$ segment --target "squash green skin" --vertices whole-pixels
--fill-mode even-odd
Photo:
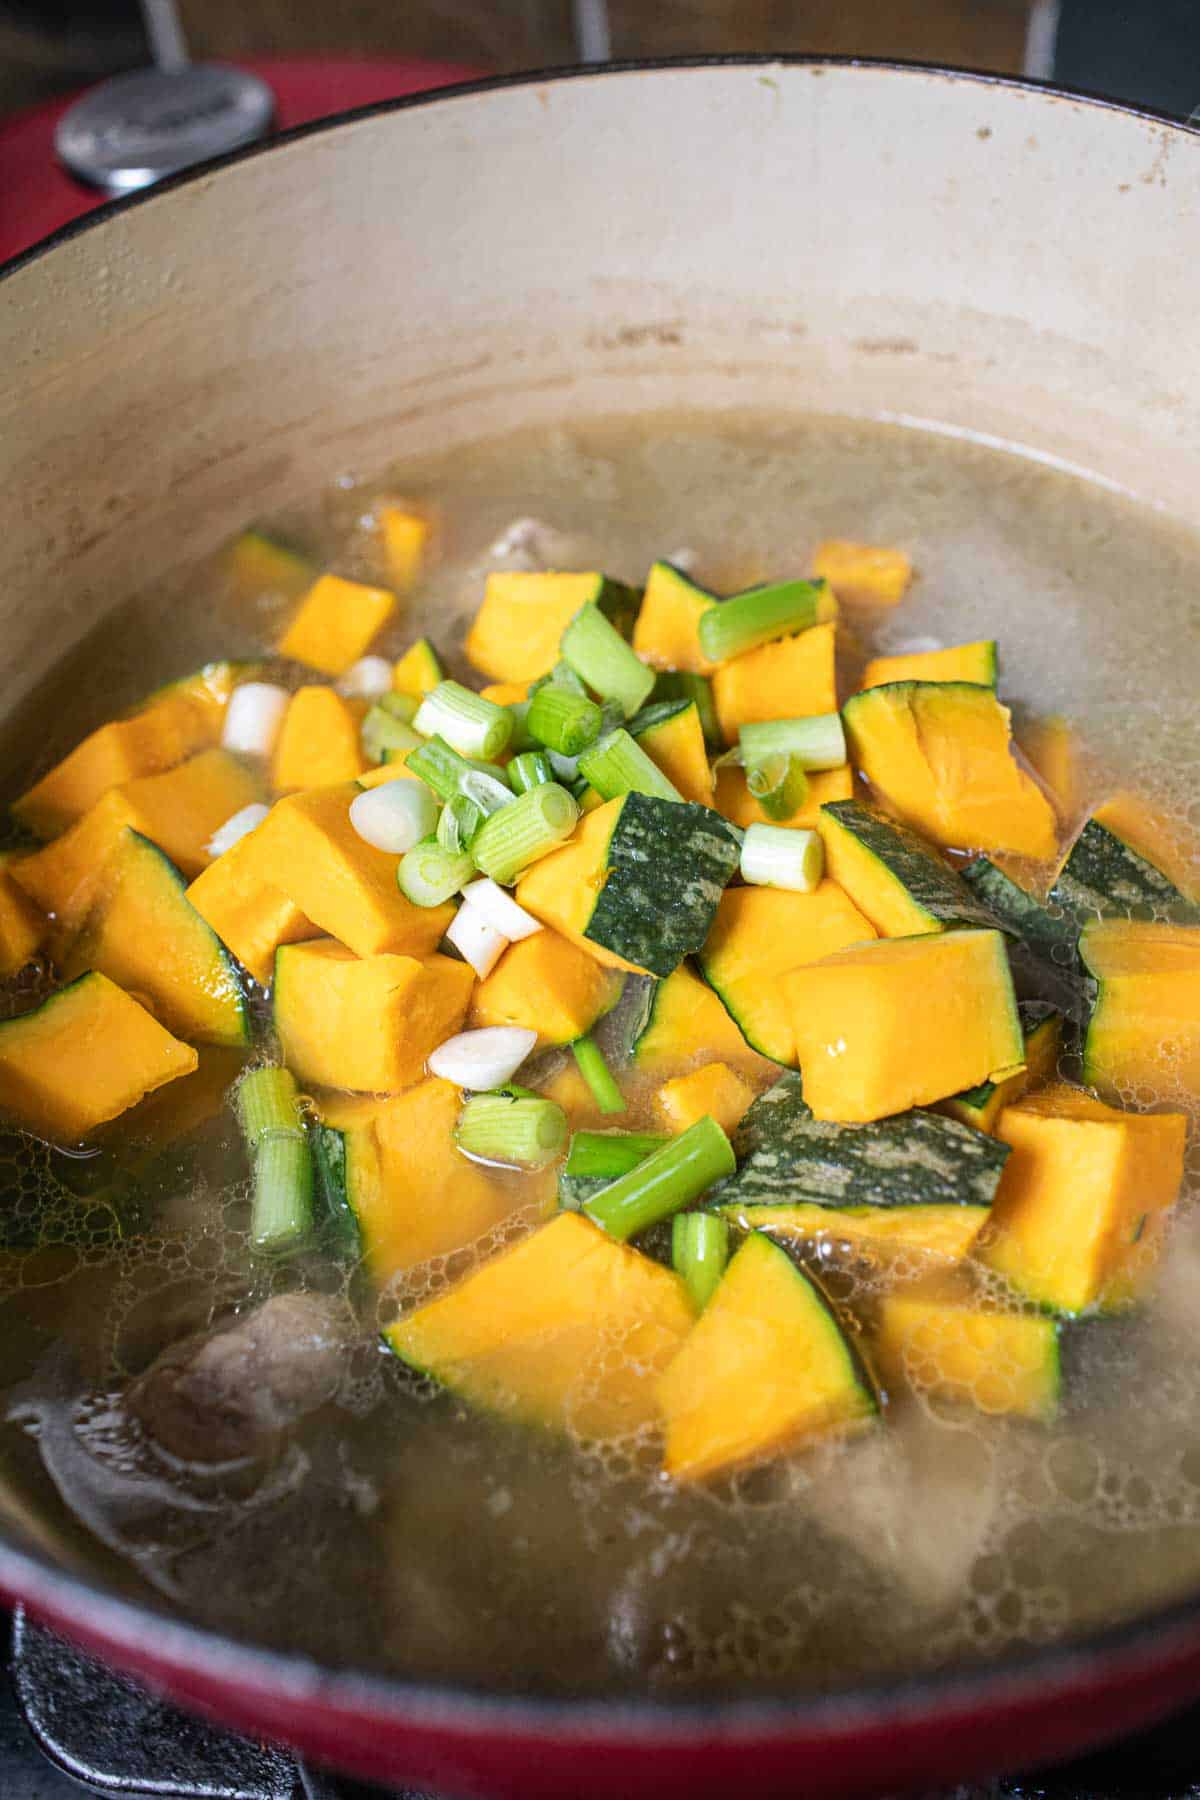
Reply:
[[[1080,928],[1089,918],[1162,919],[1181,924],[1200,924],[1200,906],[1188,900],[1165,874],[1107,826],[1092,818],[1085,823],[1052,885],[1048,899]]]
[[[968,863],[962,871],[963,879],[982,899],[1002,928],[1020,940],[1040,959],[1064,971],[1074,965],[1078,929],[1071,920],[1054,915],[988,858],[981,855]]]
[[[733,1140],[740,1168],[715,1189],[708,1204],[719,1208],[809,1204],[845,1210],[854,1207],[968,1206],[985,1210],[991,1206],[1009,1150],[1008,1146],[949,1118],[920,1109],[865,1124],[839,1124],[815,1120],[804,1102],[801,1075],[790,1071],[750,1106]]]
[[[890,820],[857,800],[826,802],[821,808],[822,819],[830,821],[833,829],[853,839],[878,865],[883,876],[921,916],[931,932],[950,926],[1005,928],[984,897],[979,896],[925,839],[899,822]],[[909,927],[906,936],[918,928],[915,923]]]
[[[711,810],[691,802],[674,802],[633,793],[626,796],[609,839],[606,861],[610,872],[597,898],[583,935],[628,961],[661,977],[669,976],[689,953],[700,949],[706,938],[721,894],[739,865],[740,847],[733,829]]]
[[[1026,1047],[1026,1065],[1036,1071],[1027,1085],[1040,1080],[1043,1066],[1057,1066],[1063,1047],[1064,1018],[1058,1009],[1046,1002],[1024,1001],[1018,1003]],[[981,1132],[991,1132],[1002,1106],[1016,1094],[1003,1092],[1007,1084],[988,1081],[940,1103],[939,1110]]]

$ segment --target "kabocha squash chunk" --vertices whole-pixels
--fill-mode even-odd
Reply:
[[[748,1237],[732,1259],[711,1302],[657,1386],[666,1430],[665,1471],[676,1481],[698,1481],[787,1452],[820,1438],[856,1432],[872,1424],[879,1402],[871,1378],[851,1346],[820,1289],[792,1263],[785,1251],[757,1232]]]
[[[455,912],[451,905],[427,909],[414,906],[398,890],[396,875],[399,858],[373,848],[358,835],[349,819],[349,805],[359,790],[355,783],[306,791],[279,801],[254,835],[257,851],[270,878],[315,925],[363,957],[391,951],[419,958],[429,955],[440,941]]]
[[[414,588],[421,575],[431,534],[430,520],[397,505],[387,504],[380,508],[379,524],[388,578],[392,590],[398,595],[406,595]]]
[[[1090,918],[1163,919],[1182,924],[1200,924],[1200,907],[1189,900],[1160,868],[1144,856],[1117,829],[1094,818],[1087,819],[1058,873],[1048,896],[1050,903],[1081,925]]]
[[[660,703],[646,707],[630,721],[628,728],[641,747],[675,786],[684,799],[709,807],[713,799],[713,780],[699,712],[694,702],[680,700]]]
[[[330,785],[354,779],[369,767],[360,745],[360,728],[365,709],[363,702],[344,698],[329,686],[312,685],[299,689],[289,700],[272,760],[272,786],[278,792]]]
[[[248,530],[234,540],[227,554],[227,569],[234,591],[244,600],[255,600],[271,594],[295,600],[310,587],[315,577],[315,571],[309,561],[297,551],[260,530]]]
[[[830,539],[820,543],[813,559],[812,572],[814,577],[826,579],[839,600],[852,604],[891,606],[902,600],[912,579],[912,564],[907,554],[897,548],[868,545],[847,540]]]
[[[993,640],[986,640],[937,650],[873,658],[867,665],[860,686],[860,690],[899,681],[959,681],[995,687],[998,673],[997,647]]]
[[[1055,1080],[1062,1050],[1063,1017],[1052,1005],[1040,1002],[1020,1002],[1019,1007],[1025,1047],[1025,1068],[999,1082],[986,1082],[937,1104],[937,1110],[981,1132],[992,1133],[1004,1109],[1028,1091],[1048,1084]]]
[[[104,975],[90,972],[53,994],[35,1010],[0,1023],[0,1105],[25,1128],[52,1141],[70,1143],[89,1136],[97,1126],[121,1114],[150,1092],[198,1067],[197,1051],[173,1037],[149,1012]]]
[[[722,664],[712,678],[713,696],[720,726],[726,745],[736,743],[741,726],[748,723],[829,713],[837,709],[835,666],[835,625],[827,622],[747,652]]]
[[[1196,847],[1177,823],[1167,818],[1142,797],[1128,790],[1122,790],[1112,796],[1094,811],[1093,817],[1098,823],[1117,835],[1134,850],[1161,871],[1179,890],[1190,898],[1195,897],[1200,883]]]
[[[445,677],[445,671],[435,649],[427,638],[421,637],[393,665],[392,689],[419,700],[434,689]]]
[[[632,647],[638,656],[654,668],[710,675],[718,665],[706,658],[699,646],[698,627],[701,615],[717,602],[717,597],[667,562],[658,561],[650,569],[632,637]]]
[[[1018,766],[1011,753],[1010,716],[990,688],[961,682],[899,682],[866,690],[848,700],[843,715],[851,757],[891,811],[940,846],[1002,851],[1048,859],[1055,854],[1057,841],[1054,809],[1033,780]]]
[[[655,1379],[681,1347],[695,1319],[681,1279],[671,1271],[610,1238],[580,1214],[566,1212],[490,1262],[443,1297],[395,1322],[385,1333],[390,1346],[403,1361],[433,1377],[472,1405],[533,1424],[601,1439],[628,1435],[658,1420]]]
[[[373,1282],[381,1288],[395,1276],[433,1258],[465,1249],[509,1216],[520,1202],[520,1195],[462,1156],[453,1143],[453,1130],[462,1104],[458,1089],[448,1082],[428,1078],[396,1097],[371,1103],[320,1100],[319,1107],[327,1128],[337,1127],[341,1140],[340,1172],[344,1200],[356,1220],[362,1256]]]
[[[673,1134],[681,1133],[706,1115],[714,1119],[727,1134],[731,1132],[748,1108],[754,1096],[754,1089],[728,1066],[720,1062],[713,1061],[665,1083],[656,1096],[656,1112],[667,1130]]]
[[[997,931],[963,930],[922,937],[883,939],[845,949],[807,967],[794,968],[782,981],[795,1035],[795,1059],[803,1071],[805,1097],[817,1119],[865,1122],[938,1100],[989,1079],[1002,1079],[1023,1065],[1024,1046],[1003,937]]]
[[[645,1011],[635,1030],[630,1051],[635,1066],[649,1074],[678,1073],[691,1065],[699,1054],[713,1056],[729,1067],[746,1073],[763,1069],[762,1059],[752,1051],[714,990],[687,965],[683,964],[664,980],[655,982],[647,993]]]
[[[157,1017],[171,1032],[189,1042],[235,1047],[250,1041],[247,1001],[235,963],[211,927],[189,902],[182,877],[166,856],[147,839],[131,831],[124,833],[104,871],[92,911],[63,956],[62,971],[68,981],[89,970],[98,970],[122,987],[149,998]]]
[[[989,1308],[960,1276],[938,1276],[888,1295],[881,1302],[873,1352],[888,1387],[907,1385],[936,1400],[971,1405],[985,1413],[1047,1419],[1055,1413],[1061,1392],[1058,1329],[1055,1319]]]
[[[730,888],[723,894],[699,960],[700,968],[747,1042],[760,1054],[782,1064],[795,1062],[796,1043],[790,1004],[782,977],[803,962],[816,962],[844,946],[872,939],[874,929],[839,886],[825,879],[811,895],[763,887]]]
[[[131,717],[107,723],[86,738],[11,807],[17,821],[40,837],[48,839],[67,829],[111,789],[136,778],[167,770],[215,742],[220,732],[221,718],[203,700],[183,692],[168,694]]]
[[[47,932],[46,922],[9,871],[10,855],[0,855],[0,979],[6,979],[16,974],[32,960],[41,947]]]
[[[1187,1119],[1181,1114],[1136,1114],[1119,1112],[1078,1089],[1059,1084],[1007,1107],[998,1120],[997,1133],[1011,1148],[991,1218],[978,1252],[981,1261],[1004,1276],[1019,1293],[1049,1309],[1071,1314],[1105,1302],[1110,1288],[1116,1286],[1124,1300],[1139,1283],[1131,1280],[1132,1269],[1148,1274],[1161,1243],[1163,1218],[1177,1198],[1182,1178]]]
[[[238,760],[221,749],[202,752],[171,771],[134,780],[104,795],[78,822],[42,850],[10,864],[15,880],[54,921],[58,940],[77,931],[93,902],[102,870],[125,828],[136,830],[156,844],[188,877],[197,875],[212,859],[206,845],[218,827],[243,807],[263,799],[262,785]]]
[[[327,573],[317,579],[302,598],[299,609],[278,644],[278,654],[310,666],[331,677],[340,676],[369,649],[370,644],[394,612],[396,601],[393,592]]]
[[[606,803],[583,816],[572,840],[531,866],[516,887],[517,903],[610,966],[667,976],[705,941],[722,890],[736,869],[740,850],[733,831],[710,809],[631,793]]]
[[[488,575],[483,602],[466,636],[465,651],[472,665],[493,681],[529,683],[549,673],[559,658],[559,641],[569,622],[584,605],[593,602],[621,630],[631,621],[637,600],[633,590],[598,573],[578,573],[503,571]]]
[[[475,989],[469,1021],[473,1027],[518,1026],[537,1031],[540,1046],[567,1044],[587,1033],[595,1022],[617,1004],[624,982],[619,972],[603,967],[592,955],[552,930],[544,929],[510,945],[493,970]]]
[[[823,805],[817,825],[825,848],[825,871],[848,895],[881,936],[914,936],[964,924],[989,927],[997,923],[989,911],[939,853],[921,837],[855,800]]]
[[[1044,718],[1031,720],[1024,724],[1018,734],[1021,750],[1052,798],[1061,819],[1070,822],[1079,811],[1083,781],[1080,750],[1075,730],[1069,721],[1060,715],[1050,715]]]
[[[854,791],[853,773],[848,766],[827,771],[815,771],[808,774],[808,792],[804,803],[792,817],[784,821],[773,820],[747,788],[744,769],[727,765],[716,770],[715,792],[712,803],[721,814],[742,828],[755,823],[782,824],[790,828],[818,829],[821,808],[824,804],[851,799]]]
[[[284,946],[277,953],[273,1000],[274,1020],[286,1064],[302,1082],[366,1092],[396,1093],[420,1081],[428,1055],[463,1026],[474,978],[470,966],[436,954],[421,961],[406,955],[382,954],[360,958],[332,939]]]
[[[1132,1092],[1200,1097],[1200,928],[1159,923],[1109,920],[1086,925],[1078,941],[1083,964],[1098,986],[1087,1029],[1083,1062],[1084,1080],[1115,1096]]]
[[[764,1233],[781,1244],[797,1246],[816,1245],[826,1254],[844,1251],[869,1264],[885,1266],[916,1257],[938,1263],[957,1264],[968,1255],[989,1215],[988,1209],[966,1204],[917,1203],[891,1206],[831,1206],[801,1203],[722,1207],[722,1214],[735,1226]]]
[[[199,875],[187,890],[188,900],[245,969],[260,984],[267,987],[273,978],[275,954],[280,945],[321,937],[321,931],[290,898],[268,880],[257,831],[243,837]]]
[[[528,684],[497,682],[486,685],[479,690],[482,697],[500,706],[507,706],[519,704],[528,698]]]

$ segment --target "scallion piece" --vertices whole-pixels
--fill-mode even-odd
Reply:
[[[511,885],[523,870],[563,842],[573,832],[578,816],[578,805],[566,789],[554,782],[540,784],[519,796],[485,820],[472,845],[472,854],[478,869],[501,885]]]
[[[423,841],[407,852],[400,862],[397,871],[398,886],[406,898],[419,907],[430,908],[442,905],[475,876],[475,868],[472,857],[464,850],[455,850],[445,847],[434,837]]]
[[[675,1214],[672,1224],[672,1260],[674,1268],[684,1281],[697,1312],[702,1312],[710,1301],[722,1277],[729,1259],[730,1233],[728,1222],[716,1214],[692,1212]]]
[[[543,1097],[521,1098],[499,1093],[476,1094],[464,1104],[455,1129],[455,1141],[464,1154],[484,1161],[531,1169],[542,1168],[558,1155],[566,1141],[568,1128],[563,1108]]]
[[[499,706],[452,680],[444,680],[424,698],[413,721],[415,729],[427,737],[439,736],[462,756],[492,759],[507,747],[513,728],[513,719],[507,708]]]
[[[819,833],[813,830],[779,827],[756,823],[747,827],[741,849],[739,866],[742,879],[748,884],[779,888],[802,893],[812,892],[821,881],[824,871],[824,845]]]
[[[530,684],[527,691],[531,700],[542,689],[550,685],[586,697],[587,693],[586,685],[568,664],[560,659],[547,674],[539,678]]]
[[[443,800],[449,801],[459,793],[461,777],[471,765],[443,739],[436,736],[414,748],[405,763],[409,772],[423,781]]]
[[[254,1170],[251,1206],[251,1239],[256,1250],[266,1254],[280,1254],[297,1246],[310,1232],[313,1214],[313,1172],[311,1155],[299,1108],[298,1090],[294,1077],[284,1068],[257,1068],[243,1076],[235,1092],[235,1108]]]
[[[654,685],[655,675],[637,656],[595,603],[590,601],[570,621],[560,641],[561,657],[601,700],[611,700],[619,704],[625,717],[630,717],[645,703]]]
[[[582,1211],[611,1236],[624,1241],[668,1217],[700,1197],[712,1184],[733,1172],[737,1164],[727,1136],[711,1116],[706,1115],[652,1154],[635,1168],[612,1182],[584,1204]]]
[[[684,797],[626,729],[622,728],[610,733],[580,757],[579,772],[606,801],[631,792],[668,800],[681,801]]]
[[[467,767],[461,775],[459,794],[477,807],[483,816],[489,816],[511,802],[513,792],[506,779],[501,779],[499,772],[485,771],[477,767]]]
[[[576,1063],[601,1113],[607,1115],[622,1113],[626,1110],[626,1104],[619,1087],[594,1039],[588,1034],[572,1042],[572,1050]]]
[[[393,700],[408,701],[408,696],[387,695],[370,707],[363,719],[360,731],[360,741],[364,755],[376,764],[386,760],[389,754],[414,750],[422,744],[423,740],[411,725],[410,718],[396,712],[389,703]]]
[[[744,724],[739,731],[739,744],[743,762],[748,769],[776,753],[796,758],[806,771],[827,770],[843,766],[848,759],[841,714],[833,712],[828,714]]]
[[[586,1179],[602,1178],[611,1180],[637,1167],[645,1158],[672,1140],[663,1134],[623,1132],[577,1131],[573,1136],[564,1169],[565,1174]]]
[[[514,793],[521,794],[536,786],[551,782],[556,778],[546,752],[539,750],[529,750],[514,757],[507,766],[507,774]]]
[[[469,850],[487,815],[476,803],[464,795],[458,795],[445,804],[438,822],[436,835],[439,843],[445,848],[456,852]]]
[[[724,742],[710,682],[705,676],[686,671],[669,671],[658,674],[652,696],[657,701],[687,699],[696,705],[706,745],[711,750],[720,750]]]
[[[697,628],[699,644],[704,655],[710,662],[723,662],[777,638],[802,631],[837,616],[837,600],[824,581],[793,580],[753,589],[719,602],[701,613]]]
[[[546,748],[567,756],[577,756],[596,740],[601,731],[602,715],[600,707],[588,698],[549,684],[537,691],[531,700],[526,722],[530,735]]]
[[[776,751],[761,762],[750,765],[746,771],[747,788],[771,820],[784,821],[792,818],[804,803],[808,793],[808,779],[800,760],[794,756]]]

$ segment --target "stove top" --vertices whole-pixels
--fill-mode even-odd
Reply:
[[[310,1769],[285,1751],[240,1738],[189,1717],[27,1621],[19,1611],[10,1619],[0,1616],[9,1647],[7,1678],[0,1682],[0,1800],[79,1800],[81,1790],[143,1800],[436,1800],[411,1790],[384,1790]],[[1200,1800],[1200,1709],[1198,1705],[1156,1728],[1072,1764],[924,1797],[920,1800]]]

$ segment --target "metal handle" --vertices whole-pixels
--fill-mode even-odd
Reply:
[[[190,62],[190,56],[175,0],[140,0],[142,15],[153,61],[160,70],[172,72],[186,68]]]

